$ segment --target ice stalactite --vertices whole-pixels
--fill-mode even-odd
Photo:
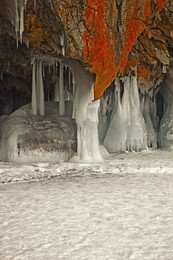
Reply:
[[[43,78],[43,74],[42,61],[40,60],[34,59],[32,62],[33,66],[32,77],[32,93],[31,108],[33,115],[39,115],[37,114],[44,116],[45,114],[45,108],[44,93]]]
[[[173,103],[173,66],[171,66],[169,72],[166,74],[161,91],[162,96],[163,96],[165,108],[164,106],[164,114],[162,118],[160,123],[159,136],[159,144],[160,148],[170,148],[172,151],[173,147]]]
[[[108,129],[103,143],[109,152],[123,152],[127,150],[130,151],[138,151],[142,149],[147,149],[146,132],[145,123],[141,112],[137,84],[137,80],[136,76],[130,75],[128,77],[124,77],[121,81],[121,83],[119,79],[116,80],[115,95],[115,107],[113,110],[111,118],[112,119],[110,125]],[[120,90],[120,83],[124,85],[124,91],[121,99]]]
[[[98,115],[99,101],[92,102],[93,98],[94,75],[85,70],[77,61],[70,61],[69,64],[71,70],[74,78],[73,83],[75,86],[75,90],[73,102],[73,118],[75,118],[77,123],[77,139],[78,143],[77,150],[77,161],[81,162],[94,163],[99,163],[103,161],[100,151],[99,147],[98,130]]]
[[[39,104],[38,109],[38,113],[43,116],[45,115],[45,108],[44,93],[43,78],[43,74],[42,61],[38,61],[38,69],[37,67],[38,73],[38,84],[37,86],[38,90],[38,94],[37,92],[39,101],[38,104]]]
[[[60,66],[59,79],[59,113],[61,116],[65,115],[65,107],[64,92],[64,77],[63,73],[64,71],[64,67],[62,63],[63,62],[60,62]]]
[[[16,35],[17,45],[18,47],[18,41],[20,40],[21,45],[23,40],[24,24],[24,11],[26,7],[27,1],[25,0],[15,0],[15,10],[16,14],[15,23],[15,31]]]
[[[36,0],[34,0],[34,10],[36,11],[37,4]]]
[[[62,55],[65,56],[65,51],[64,38],[64,34],[62,34],[64,33],[60,34],[60,43],[62,50]]]
[[[32,74],[32,94],[31,107],[32,113],[33,115],[37,115],[38,111],[37,104],[37,91],[36,76],[36,63],[37,62],[33,61]]]

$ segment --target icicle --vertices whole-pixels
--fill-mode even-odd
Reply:
[[[35,12],[36,10],[37,5],[36,0],[34,0],[34,8]]]
[[[55,81],[54,90],[54,102],[58,102],[59,100],[59,84],[58,80]]]
[[[60,61],[60,66],[59,81],[59,113],[61,116],[65,115],[65,108],[64,93],[64,74],[63,76],[64,67],[62,63]]]
[[[64,34],[61,34],[60,37],[60,44],[62,48],[62,55],[65,56],[65,52],[64,41]]]
[[[39,114],[43,116],[45,115],[45,108],[44,93],[43,79],[42,66],[42,62],[40,61],[38,61],[38,102],[39,100],[38,105],[39,103],[38,110]]]
[[[37,115],[38,114],[37,105],[37,95],[36,80],[36,63],[37,62],[33,61],[33,65],[32,76],[32,94],[31,107],[32,113],[33,115]]]
[[[18,4],[18,0],[16,0],[14,1],[15,5],[15,16],[16,14],[15,23],[15,31],[16,35],[17,47],[18,49],[18,41],[19,27],[19,19]]]
[[[69,88],[70,92],[69,93],[69,100],[73,101],[73,94],[71,88],[71,71],[69,67],[68,76]]]
[[[23,0],[20,0],[20,42],[22,45],[22,40],[24,28],[24,4]]]
[[[27,2],[28,0],[24,0],[24,8],[26,12],[26,8]]]
[[[162,71],[164,74],[167,73],[167,67],[164,63],[162,66]]]

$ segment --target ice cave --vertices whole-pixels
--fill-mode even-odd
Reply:
[[[162,0],[151,1],[150,6],[146,7],[142,0],[137,2],[138,8],[129,5],[130,0],[118,1],[88,1],[88,5],[82,0],[80,4],[76,1],[44,0],[1,0],[0,7],[0,145],[0,160],[7,162],[62,162],[66,161],[82,163],[102,163],[109,154],[115,153],[140,152],[150,149],[173,149],[173,35],[171,26],[173,26],[172,7],[171,1],[167,1],[167,7]]]

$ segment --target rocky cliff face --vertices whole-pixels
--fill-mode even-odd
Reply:
[[[9,83],[8,75],[17,81],[23,81],[23,84],[17,84],[21,86],[23,92],[30,93],[31,70],[31,60],[34,55],[49,55],[57,57],[59,60],[71,57],[81,61],[86,68],[96,75],[95,90],[95,99],[100,98],[105,90],[117,76],[124,76],[137,67],[138,73],[138,85],[142,91],[154,91],[156,87],[163,79],[163,72],[166,72],[169,66],[170,58],[173,54],[173,4],[171,0],[77,0],[34,0],[36,1],[1,0],[0,5],[0,72],[2,80],[0,85],[10,88],[13,84]]]

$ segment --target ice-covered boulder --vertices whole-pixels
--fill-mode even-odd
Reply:
[[[17,162],[33,162],[58,161],[64,161],[69,159],[76,150],[77,142],[76,125],[75,120],[70,117],[66,116],[59,116],[57,112],[57,107],[58,107],[56,103],[51,102],[46,104],[46,116],[35,116],[31,114],[30,103],[24,106],[17,110],[9,116],[3,117],[0,121],[0,160],[4,161]]]

